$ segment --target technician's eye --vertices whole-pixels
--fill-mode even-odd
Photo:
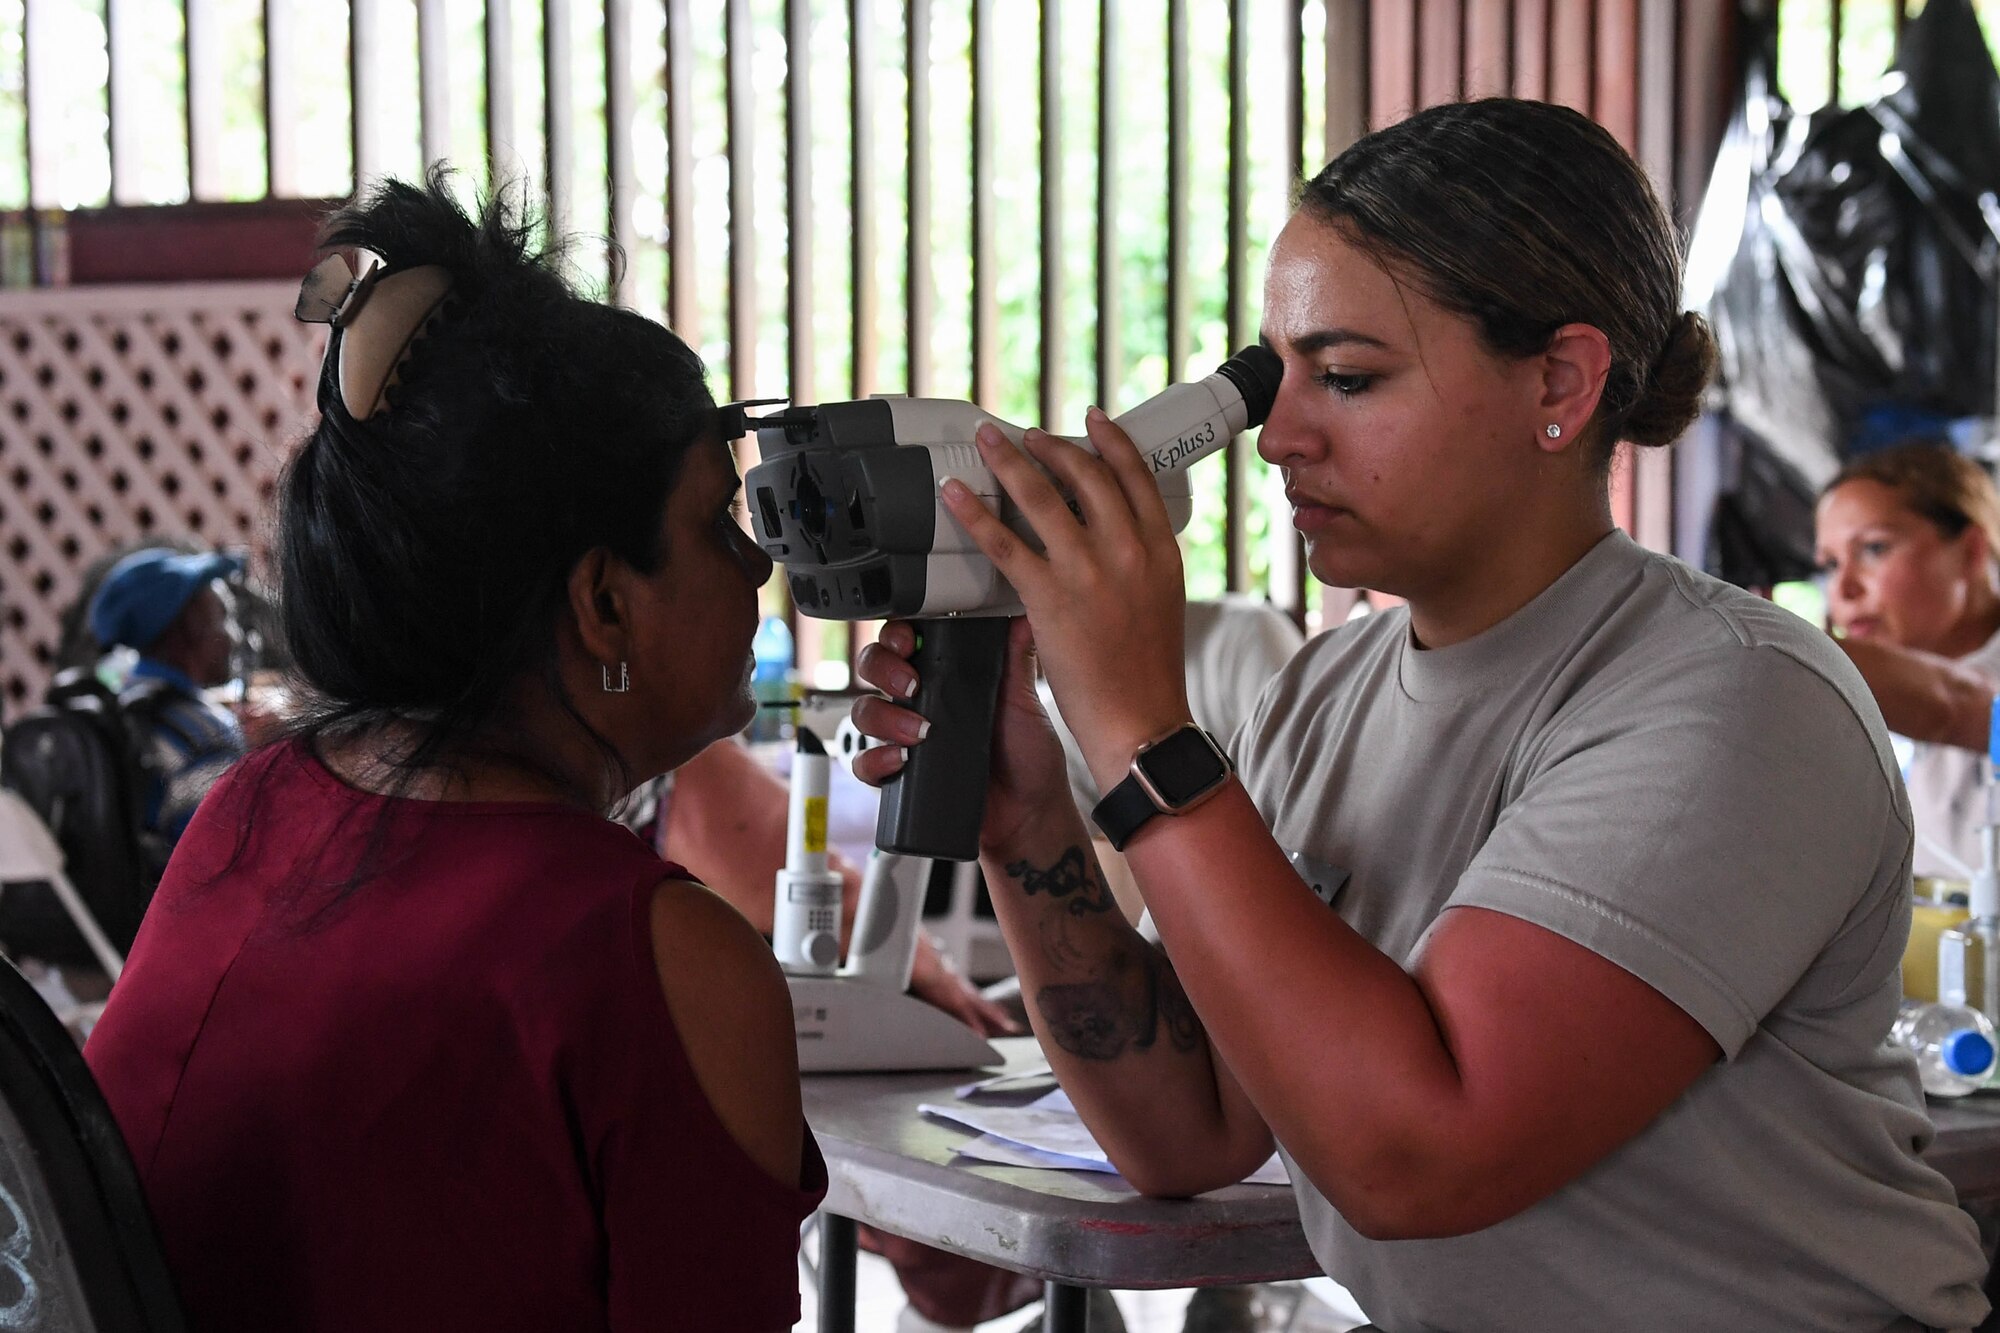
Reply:
[[[1345,374],[1333,372],[1322,372],[1317,377],[1319,383],[1344,398],[1350,398],[1364,392],[1371,387],[1377,377],[1365,374]]]

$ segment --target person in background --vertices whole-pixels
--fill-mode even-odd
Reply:
[[[1815,514],[1815,551],[1826,594],[1828,621],[1837,641],[1867,683],[1890,729],[1916,743],[1904,775],[1916,826],[1915,875],[1965,879],[1981,859],[1978,830],[1986,815],[1980,779],[1994,700],[2000,686],[2000,492],[1983,466],[1942,443],[1914,442],[1867,454],[1849,462],[1821,492]]]
[[[1910,922],[1910,815],[1885,728],[1857,670],[1825,636],[1769,602],[1639,546],[1613,524],[1609,480],[1621,444],[1667,446],[1694,420],[1716,351],[1703,319],[1681,309],[1680,243],[1643,170],[1606,130],[1561,105],[1489,99],[1435,106],[1361,139],[1304,186],[1266,266],[1262,333],[1283,371],[1257,450],[1280,469],[1315,578],[1402,596],[1406,604],[1318,636],[1264,693],[1229,755],[1192,724],[1180,657],[1183,562],[1146,460],[1102,411],[1086,417],[1094,453],[1033,430],[1021,450],[982,428],[979,452],[1040,539],[1024,541],[956,481],[939,498],[1022,598],[1001,693],[981,854],[1036,1028],[1061,1084],[1122,1173],[1147,1195],[1191,1195],[1240,1179],[1279,1147],[1317,1260],[1387,1330],[1971,1329],[1988,1315],[1978,1229],[1921,1151],[1933,1133],[1911,1055],[1887,1045]],[[1159,938],[1155,947],[1113,910],[1031,683],[1038,659],[1108,801],[1099,826],[1123,846]],[[856,705],[856,725],[887,742],[856,759],[857,773],[886,778],[921,739],[908,623],[893,623],[857,665],[883,696]]]
[[[178,840],[208,790],[248,749],[244,729],[234,712],[210,701],[203,692],[231,681],[236,641],[225,578],[242,572],[241,558],[223,553],[189,553],[158,547],[138,550],[117,561],[98,585],[86,610],[89,628],[103,648],[126,646],[140,654],[119,694],[128,716],[147,735],[149,748],[144,826],[168,849]]]
[[[298,310],[334,324],[318,388],[319,420],[283,474],[277,543],[283,627],[306,704],[288,739],[259,749],[221,781],[189,825],[85,1055],[130,1148],[191,1326],[213,1332],[433,1329],[782,1333],[798,1319],[797,1230],[824,1192],[824,1164],[803,1119],[789,994],[769,948],[737,911],[607,817],[628,793],[748,723],[750,642],[771,563],[741,527],[733,460],[697,355],[658,323],[578,296],[556,254],[529,248],[540,227],[496,197],[468,217],[441,168],[421,187],[387,181],[331,217],[322,242],[381,259],[356,279],[337,254],[307,278]]]

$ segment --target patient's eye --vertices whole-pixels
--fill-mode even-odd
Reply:
[[[1345,398],[1352,397],[1366,391],[1378,377],[1373,375],[1345,373],[1326,371],[1316,376],[1320,384]]]

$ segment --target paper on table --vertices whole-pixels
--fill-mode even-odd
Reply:
[[[1066,1093],[1059,1087],[1026,1106],[995,1106],[922,1104],[919,1112],[978,1131],[983,1136],[959,1147],[965,1155],[1009,1165],[1116,1172],[1109,1159],[1076,1112]],[[1281,1158],[1275,1155],[1246,1179],[1246,1183],[1285,1185],[1291,1182]]]

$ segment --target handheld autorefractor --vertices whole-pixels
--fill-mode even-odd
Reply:
[[[991,731],[1009,618],[1022,612],[1016,593],[942,504],[939,487],[950,477],[960,479],[1025,540],[1040,547],[1032,530],[981,459],[973,438],[980,424],[992,421],[1018,448],[1023,432],[968,401],[886,397],[783,409],[753,421],[763,461],[745,476],[755,537],[785,571],[793,603],[801,613],[825,620],[912,619],[917,630],[920,689],[909,705],[932,723],[930,735],[883,790],[875,842],[886,852],[958,861],[975,859],[984,803]],[[1192,493],[1185,469],[1267,417],[1281,377],[1280,359],[1267,348],[1252,345],[1202,380],[1173,385],[1116,419],[1151,464],[1176,532],[1192,517]]]

